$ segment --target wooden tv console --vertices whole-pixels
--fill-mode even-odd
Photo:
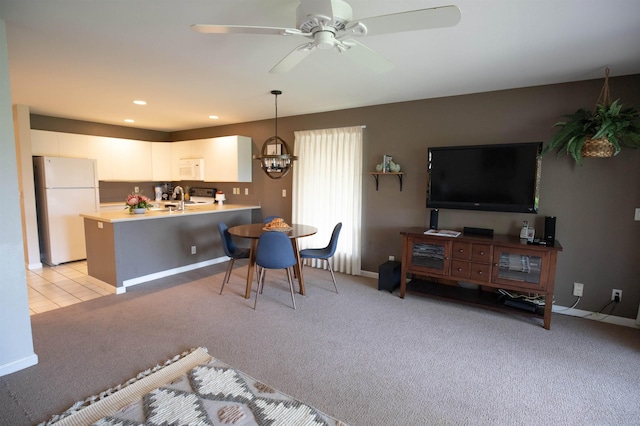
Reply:
[[[544,329],[550,329],[557,255],[562,248],[557,240],[552,247],[541,245],[530,245],[514,236],[500,235],[490,236],[461,235],[456,237],[425,235],[425,228],[411,228],[400,233],[403,237],[402,266],[400,297],[404,299],[407,289],[412,293],[435,297],[455,300],[460,302],[542,318]],[[532,312],[515,307],[508,307],[503,302],[503,298],[495,293],[495,289],[503,289],[513,294],[535,294],[544,296],[545,304]],[[470,289],[455,285],[441,284],[439,280],[463,282],[478,285],[478,289]],[[411,274],[413,279],[407,284],[407,274]],[[421,280],[416,277],[429,277],[430,281]]]

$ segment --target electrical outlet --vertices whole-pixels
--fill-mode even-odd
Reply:
[[[391,255],[388,257],[389,261],[393,261],[395,260],[395,256]]]
[[[196,254],[196,246],[191,246],[191,252],[192,256],[194,254]]]
[[[618,302],[621,302],[622,298],[622,290],[618,289],[613,289],[612,292],[611,300],[614,301],[617,299]]]
[[[97,222],[97,225],[99,229],[103,229],[104,225],[103,222]]]
[[[636,221],[640,221],[640,208],[636,208],[635,211],[635,215],[634,220]]]
[[[287,196],[286,193],[286,189],[283,189],[282,192],[282,197],[286,197]]]
[[[137,193],[139,193],[139,187],[137,186],[134,187],[134,192]]]
[[[249,189],[247,188],[245,188],[245,192],[244,195],[249,195]]]
[[[574,296],[578,297],[582,297],[583,295],[584,284],[582,283],[574,282],[573,293]]]

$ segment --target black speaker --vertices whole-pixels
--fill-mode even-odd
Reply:
[[[544,239],[547,246],[552,246],[554,245],[556,230],[556,216],[546,216],[545,218]]]
[[[438,209],[432,209],[430,213],[430,223],[429,228],[432,229],[438,229]]]

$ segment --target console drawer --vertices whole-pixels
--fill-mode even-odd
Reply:
[[[472,252],[472,244],[463,242],[454,241],[452,248],[452,258],[456,259],[465,260],[470,260]]]
[[[492,246],[485,244],[477,244],[473,243],[471,249],[472,253],[471,254],[471,260],[474,262],[490,264],[491,262]]]
[[[491,277],[491,273],[490,264],[482,264],[472,263],[471,268],[470,279],[478,281],[489,282]]]
[[[471,266],[470,262],[461,261],[457,260],[452,260],[451,265],[451,275],[452,277],[469,279],[471,276]]]

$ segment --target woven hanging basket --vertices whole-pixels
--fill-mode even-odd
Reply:
[[[582,157],[601,158],[607,158],[612,157],[615,151],[615,146],[605,137],[595,139],[587,138],[582,148],[581,153]],[[608,80],[609,78],[609,70],[608,66],[605,70],[605,80],[595,107],[596,110],[599,105],[610,105],[611,103],[610,93]]]
[[[586,139],[581,151],[582,157],[605,158],[612,157],[615,151],[614,145],[605,137],[601,138],[595,139]]]

